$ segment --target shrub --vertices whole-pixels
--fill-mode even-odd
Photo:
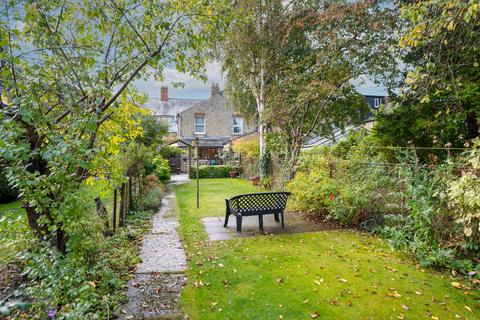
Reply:
[[[164,192],[161,187],[157,186],[149,189],[135,201],[135,209],[140,210],[156,210],[160,207],[161,201],[162,195],[163,197]]]
[[[153,166],[153,171],[158,178],[162,181],[167,181],[170,179],[171,175],[169,161],[161,157],[155,157],[152,162]]]
[[[159,153],[163,158],[168,159],[168,158],[181,156],[184,152],[181,148],[174,146],[164,145],[166,146],[162,146]]]
[[[333,149],[321,148],[305,152],[302,156],[298,171],[294,179],[287,184],[287,189],[293,193],[291,208],[293,209],[335,220],[346,225],[357,225],[369,219],[376,219],[388,209],[384,206],[387,195],[385,191],[394,183],[385,167],[372,167],[364,164],[371,162],[383,162],[383,154],[372,153],[369,149],[369,139],[361,140],[361,136],[353,136],[354,142],[348,141],[339,144]]]
[[[230,173],[233,169],[234,168],[230,165],[219,165],[215,166],[200,166],[199,169],[199,178],[226,178],[230,177]],[[190,178],[196,178],[196,168],[192,167],[190,171]]]

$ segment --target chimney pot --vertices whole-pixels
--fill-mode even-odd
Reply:
[[[167,102],[169,98],[168,97],[168,87],[164,86],[162,86],[161,89],[161,101],[166,102]]]
[[[218,84],[214,83],[213,82],[211,89],[211,95],[212,97],[218,94],[220,94],[220,89]]]

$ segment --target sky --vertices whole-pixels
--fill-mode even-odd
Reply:
[[[212,62],[207,65],[207,71],[208,81],[204,82],[200,80],[195,79],[188,75],[182,74],[173,68],[165,70],[165,81],[163,82],[156,81],[155,79],[151,78],[146,81],[144,80],[137,80],[135,83],[136,87],[141,91],[147,94],[149,98],[160,98],[160,88],[165,85],[169,88],[169,97],[172,98],[195,99],[208,99],[210,96],[212,83],[218,83],[222,91],[224,88],[225,80],[221,71],[221,67],[219,62]],[[367,79],[362,82],[360,81],[354,81],[360,93],[367,95],[386,95],[386,91],[385,88],[376,86],[374,83]],[[175,82],[181,82],[185,84],[184,88],[174,88],[172,84]]]

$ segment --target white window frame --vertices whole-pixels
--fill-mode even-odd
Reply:
[[[235,135],[239,135],[243,134],[243,117],[239,116],[233,116],[232,119],[232,133]],[[235,125],[235,119],[239,119],[241,124]],[[235,127],[240,128],[240,130],[239,132],[235,132]]]
[[[374,106],[375,108],[380,106],[381,104],[381,99],[379,98],[374,98]]]
[[[194,134],[205,134],[206,128],[206,123],[205,116],[196,116],[198,115],[194,116]],[[197,122],[197,118],[202,118],[203,120],[203,131],[197,131]],[[199,127],[201,125],[199,124],[198,124]]]

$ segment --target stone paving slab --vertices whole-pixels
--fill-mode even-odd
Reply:
[[[133,277],[128,286],[127,295],[128,301],[122,308],[118,318],[123,320],[136,319],[184,319],[178,308],[178,299],[184,286],[188,281],[184,273],[187,267],[186,256],[177,232],[179,224],[175,209],[175,197],[169,185],[166,195],[162,198],[160,210],[152,217],[152,227],[150,233],[144,237],[140,254],[142,261],[137,267]],[[189,180],[185,175],[174,175],[170,184],[179,184]]]
[[[127,293],[129,301],[122,309],[122,313],[118,319],[130,320],[128,319],[184,319],[178,309],[178,300],[183,288],[187,281],[187,279],[183,273],[172,274],[161,274],[150,273],[148,274],[138,274],[130,281]]]
[[[236,221],[235,216],[231,215],[229,221],[227,228],[223,228],[224,216],[208,217],[202,219],[203,224],[208,235],[210,241],[228,240],[237,237],[251,237],[260,235],[258,216],[253,216],[243,217],[242,224],[242,232],[240,233],[236,232]],[[331,226],[311,222],[306,220],[299,215],[294,213],[285,213],[285,228],[282,230],[281,223],[274,220],[274,215],[264,215],[264,234],[288,234],[319,231],[331,229]]]

